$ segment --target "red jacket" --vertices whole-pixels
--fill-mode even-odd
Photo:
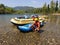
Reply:
[[[39,21],[35,21],[34,25],[38,27],[40,27],[40,22]]]

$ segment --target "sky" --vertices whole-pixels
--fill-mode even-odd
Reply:
[[[0,0],[0,4],[5,4],[3,5],[11,7],[20,6],[30,6],[38,8],[36,7],[42,7],[45,3],[50,4],[51,0]],[[60,0],[57,1],[60,2]],[[55,1],[57,0],[53,0]]]

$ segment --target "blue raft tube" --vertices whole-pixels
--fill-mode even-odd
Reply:
[[[33,26],[31,25],[33,24],[28,24],[21,26],[17,26],[17,27],[20,31],[25,32],[33,31],[33,29],[29,27]],[[41,23],[40,26],[43,27],[44,25],[44,23]]]
[[[23,26],[17,26],[18,29],[23,32],[27,32],[32,31],[32,28],[29,28],[33,25],[31,24],[27,24]]]

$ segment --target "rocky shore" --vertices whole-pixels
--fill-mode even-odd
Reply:
[[[4,16],[4,18],[2,18],[3,16],[0,17],[0,45],[60,45],[60,20],[59,19],[60,19],[60,17],[59,16],[57,17],[56,15],[55,17],[51,17],[51,19],[48,22],[46,22],[46,24],[41,29],[38,33],[36,30],[35,32],[28,32],[28,33],[24,33],[19,31],[17,28],[17,27],[9,22],[9,19],[8,19],[9,17],[8,16]],[[12,16],[10,17],[11,18]],[[8,18],[7,17],[8,17]]]
[[[9,27],[6,26],[6,27],[2,27],[0,28],[0,45],[60,45],[60,25],[56,25],[52,23],[47,22],[44,27],[41,28],[41,30],[38,32],[36,31],[36,32],[29,32],[29,33],[24,33],[19,31],[19,30],[17,29],[16,26],[13,25],[11,25],[10,30],[9,30]],[[6,30],[6,28],[8,29],[9,31],[3,31],[3,30]],[[1,31],[2,30],[2,31]]]

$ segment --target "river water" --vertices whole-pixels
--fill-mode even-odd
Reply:
[[[60,45],[60,16],[54,16],[50,17],[48,22],[43,26],[45,27],[42,27],[40,32],[39,32],[35,31],[37,32],[32,32],[24,33],[19,31],[16,26],[11,23],[10,20],[12,18],[17,17],[22,15],[12,15],[8,14],[10,15],[6,14],[8,15],[0,15],[0,45]]]
[[[21,16],[19,15],[12,15],[8,14],[10,15],[6,14],[8,15],[0,15],[0,30],[7,31],[9,31],[11,29],[12,25],[10,22],[10,19],[16,17]]]

